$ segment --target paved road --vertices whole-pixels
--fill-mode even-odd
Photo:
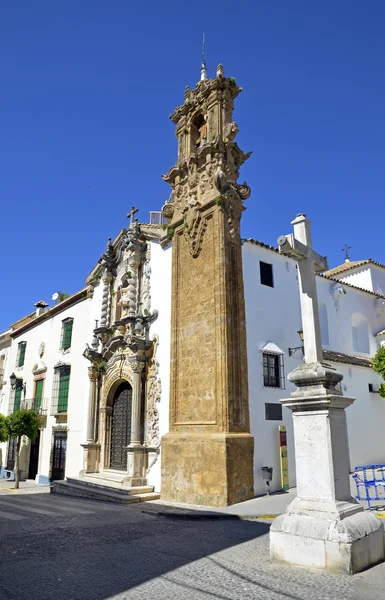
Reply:
[[[378,600],[385,597],[385,569],[383,565],[353,577],[332,575],[273,565],[268,560],[268,524],[234,520],[182,520],[141,513],[142,506],[122,506],[101,502],[43,494],[13,495],[0,497],[0,600],[147,600],[151,598],[155,600],[238,600],[242,599],[297,600]]]

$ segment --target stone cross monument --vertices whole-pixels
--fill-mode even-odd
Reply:
[[[238,129],[232,118],[234,100],[241,91],[233,79],[224,77],[223,67],[219,64],[215,79],[201,79],[193,90],[186,88],[184,102],[170,117],[175,124],[178,143],[178,161],[163,178],[172,188],[170,199],[163,207],[163,214],[167,219],[167,237],[172,240],[172,302],[170,407],[169,433],[162,439],[162,470],[161,497],[166,500],[220,506],[239,502],[253,497],[253,439],[250,434],[249,418],[246,338],[240,230],[243,201],[249,197],[250,191],[247,185],[237,183],[240,167],[250,155],[243,153],[234,140]]]
[[[287,377],[298,387],[289,399],[281,400],[282,404],[293,410],[293,419],[296,461],[297,497],[288,507],[286,512],[275,520],[270,531],[270,551],[272,559],[289,564],[338,572],[355,573],[383,560],[385,556],[385,537],[382,523],[375,515],[365,512],[359,503],[351,497],[349,481],[349,450],[345,408],[354,402],[354,398],[346,397],[335,386],[344,378],[338,371],[323,362],[315,275],[315,271],[327,269],[327,260],[313,252],[311,243],[310,222],[300,213],[292,223],[294,227],[294,235],[282,236],[278,239],[280,251],[298,260],[299,282],[305,351],[305,361]]]

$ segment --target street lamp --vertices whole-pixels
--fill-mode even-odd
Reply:
[[[289,355],[290,357],[294,355],[296,351],[301,350],[304,352],[304,348],[302,344],[301,346],[297,347],[290,348],[288,349]],[[297,331],[301,341],[303,342],[304,338],[303,330],[301,330]]]
[[[14,372],[13,372],[10,377],[10,381],[11,387],[12,390],[16,390],[18,380]],[[23,382],[21,388],[22,386],[23,394],[23,399],[25,402],[26,390],[26,384],[27,383]]]

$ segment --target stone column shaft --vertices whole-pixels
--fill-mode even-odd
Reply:
[[[130,445],[140,445],[141,419],[141,410],[142,388],[141,365],[140,362],[135,368],[133,376],[133,391],[132,402],[131,425],[131,434]]]
[[[98,375],[91,367],[89,370],[89,378],[90,382],[89,389],[88,414],[87,427],[87,442],[95,442],[95,419],[96,405],[97,387]]]

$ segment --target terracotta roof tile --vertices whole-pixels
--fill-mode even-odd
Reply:
[[[382,264],[369,258],[370,259],[366,259],[357,261],[351,261],[343,264],[327,271],[324,274],[328,276],[335,277],[335,276],[350,270],[357,268],[366,264],[373,264],[382,268],[385,268],[385,265]]]
[[[341,363],[348,364],[370,368],[372,367],[372,360],[369,358],[356,356],[333,351],[329,350],[323,350],[323,354],[324,360],[329,360],[333,362],[337,362]]]

